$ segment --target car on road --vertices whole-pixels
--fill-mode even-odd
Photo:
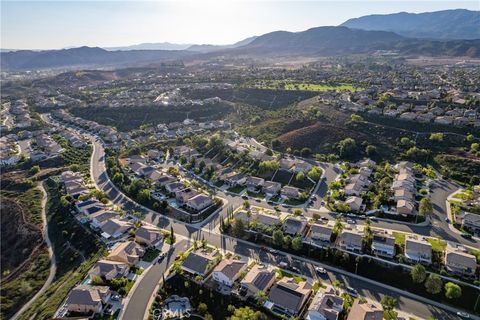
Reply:
[[[293,266],[292,265],[291,270],[297,273],[300,273],[300,269],[297,267]]]
[[[347,219],[347,223],[350,224],[356,224],[356,221],[351,219]]]
[[[355,289],[351,287],[347,287],[346,290],[346,292],[350,295],[354,297],[358,297],[358,291]]]
[[[456,315],[464,319],[469,319],[470,317],[470,315],[468,313],[459,311],[455,314],[458,314]]]
[[[472,235],[467,233],[462,233],[461,236],[466,239],[471,239],[472,237]]]
[[[290,208],[291,206],[287,204],[282,204],[282,207],[286,208]]]
[[[449,223],[450,221],[450,220],[447,216],[445,219],[445,222]]]
[[[270,248],[268,249],[269,253],[275,254],[279,252],[278,251],[272,248]]]
[[[248,196],[244,195],[241,197],[241,198],[245,200],[248,200],[249,199]]]
[[[282,268],[287,268],[288,266],[289,265],[285,262],[283,261],[279,263],[279,266]]]
[[[325,274],[328,272],[322,267],[315,267],[315,271],[319,274]]]
[[[261,200],[257,198],[257,199],[254,200],[257,202],[261,202]]]
[[[271,201],[267,201],[267,204],[271,205],[275,204]]]
[[[323,221],[327,221],[330,220],[326,217],[321,217],[320,219]]]

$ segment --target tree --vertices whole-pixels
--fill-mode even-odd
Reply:
[[[409,147],[413,146],[416,143],[407,137],[403,137],[400,139],[400,143],[402,146]]]
[[[425,282],[425,287],[427,292],[433,294],[437,294],[441,292],[442,287],[443,283],[441,278],[438,275],[431,273],[428,277]]]
[[[431,133],[429,139],[429,140],[433,141],[437,141],[438,142],[443,141],[444,135],[443,133]]]
[[[235,236],[239,238],[243,238],[245,234],[245,227],[244,223],[242,219],[236,219],[234,225],[233,229],[233,233]]]
[[[444,287],[445,291],[445,296],[449,299],[457,299],[461,297],[462,295],[462,290],[460,286],[452,282],[447,282]]]
[[[301,149],[300,153],[302,157],[308,157],[312,154],[312,150],[310,148],[306,147],[305,147]]]
[[[367,145],[367,148],[366,146],[365,151],[366,155],[370,157],[376,154],[377,149],[376,148],[374,145]]]
[[[236,308],[233,312],[232,316],[227,319],[231,320],[266,320],[267,318],[264,314],[258,311],[252,310],[250,307],[246,306],[244,307]]]
[[[433,213],[433,206],[431,200],[428,198],[422,198],[419,204],[419,213],[425,217],[430,217]]]
[[[261,306],[266,302],[267,298],[267,297],[264,291],[260,290],[255,295],[255,300],[258,305]]]
[[[250,203],[248,201],[244,201],[243,206],[243,208],[248,210],[250,207]]]
[[[296,216],[301,216],[303,212],[302,209],[296,208],[293,210],[293,214]]]
[[[388,295],[384,295],[381,300],[381,304],[383,308],[385,311],[389,311],[393,310],[397,302],[397,300],[393,297]]]
[[[39,172],[40,171],[40,167],[38,165],[34,165],[36,166],[32,166],[29,170],[29,173],[33,175]]]
[[[322,169],[316,166],[314,166],[307,174],[309,178],[315,181],[319,180],[322,174]]]
[[[283,247],[286,249],[290,248],[290,247],[292,243],[292,237],[289,235],[288,235],[283,238]]]
[[[208,306],[204,303],[199,303],[198,307],[197,308],[198,313],[202,315],[205,315],[208,311]]]
[[[293,238],[292,243],[292,249],[296,251],[300,251],[302,249],[303,243],[302,238],[299,236],[297,236]]]
[[[426,275],[426,270],[424,266],[420,264],[415,264],[417,265],[414,265],[410,272],[412,279],[415,283],[422,283],[425,281]]]
[[[283,237],[283,232],[280,230],[275,230],[272,235],[272,240],[274,245],[277,246],[281,246],[283,243],[284,235]]]
[[[171,226],[170,231],[170,237],[171,243],[172,245],[175,241],[175,237],[174,233],[173,226]]]
[[[143,189],[139,191],[137,196],[136,199],[141,203],[148,203],[151,199],[151,194],[149,189]]]
[[[480,144],[478,143],[472,143],[470,149],[471,147],[471,150],[472,152],[476,152],[480,150]]]
[[[295,178],[296,181],[300,181],[299,182],[304,180],[305,178],[305,174],[301,171],[299,172],[298,172]]]
[[[347,157],[352,155],[356,149],[357,147],[356,142],[354,139],[350,138],[346,138],[346,139],[341,140],[338,144],[339,155],[342,157]]]
[[[359,122],[363,121],[363,118],[359,115],[355,114],[351,114],[351,121],[354,122]]]
[[[473,134],[468,134],[466,138],[467,141],[470,142],[474,141],[475,138]]]
[[[278,169],[279,169],[280,166],[278,161],[274,160],[268,160],[260,162],[259,167],[259,171],[262,172],[274,171]]]
[[[68,200],[68,196],[62,196],[60,199],[60,203],[63,208],[69,208],[71,204],[72,203]]]

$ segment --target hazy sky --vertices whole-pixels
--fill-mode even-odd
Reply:
[[[276,30],[299,31],[318,26],[337,25],[350,18],[376,13],[413,12],[424,12],[458,8],[480,10],[479,1],[444,1],[440,0],[420,1],[407,0],[395,1],[391,0],[363,1],[236,1],[230,0],[216,1],[89,1],[31,1],[1,0],[1,48],[32,49],[60,48],[86,45],[91,46],[119,46],[150,42],[196,43],[225,44],[232,43],[253,35],[259,35]]]

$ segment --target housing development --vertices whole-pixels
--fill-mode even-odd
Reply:
[[[82,59],[57,65],[67,50],[31,51],[29,62],[19,50],[2,53],[1,132],[1,319],[304,319],[309,320],[480,319],[480,45],[477,38],[450,40],[461,43],[453,49],[448,39],[432,40],[388,34],[397,43],[383,42],[381,34],[344,25],[328,40],[352,31],[350,48],[314,49],[310,46],[282,48],[279,44],[299,43],[296,32],[287,40],[271,40],[271,34],[253,38],[241,46],[163,50],[119,50],[107,60],[85,57],[96,54],[86,48]],[[425,46],[410,41],[425,41],[442,52],[433,53]]]

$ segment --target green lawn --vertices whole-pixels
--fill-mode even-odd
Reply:
[[[148,249],[147,249],[143,257],[142,256],[142,260],[147,262],[151,262],[159,255],[160,251],[158,249],[154,249],[150,248]]]
[[[360,90],[361,88],[354,85],[345,83],[341,84],[334,85],[313,83],[305,82],[273,80],[268,80],[256,85],[256,87],[262,89],[278,89],[289,90],[310,91],[317,92],[340,91],[348,91],[352,92]]]
[[[233,187],[232,187],[228,189],[227,190],[227,191],[239,194],[241,192],[246,188],[243,186],[235,186]]]
[[[437,252],[442,252],[445,250],[446,246],[447,245],[445,241],[433,238],[428,238],[427,240],[432,246],[432,251]]]
[[[400,246],[405,244],[405,237],[406,237],[404,233],[394,232],[393,231],[393,235],[395,238],[395,244],[399,245]]]

